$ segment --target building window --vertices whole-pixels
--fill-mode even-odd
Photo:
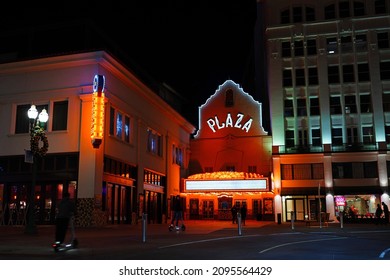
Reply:
[[[367,51],[367,38],[365,34],[358,34],[360,35],[356,35],[355,40],[355,50],[358,52],[363,52]]]
[[[131,141],[131,118],[116,109],[112,107],[110,107],[110,126],[109,131],[110,135],[114,136],[118,139],[128,143],[132,142]]]
[[[332,84],[339,83],[340,83],[339,66],[337,65],[333,65],[335,66],[328,66],[328,82]]]
[[[257,173],[257,166],[253,165],[254,166],[248,166],[248,173]]]
[[[15,134],[28,133],[29,133],[30,129],[30,120],[27,113],[31,106],[31,104],[23,104],[21,105],[17,105],[16,112],[16,113]],[[46,104],[42,105],[36,105],[36,108],[38,112],[40,112],[44,109],[46,109],[48,114],[50,113],[48,110],[48,106],[49,105]],[[41,124],[46,131],[47,127],[47,122],[43,124]]]
[[[387,62],[380,62],[380,74],[381,80],[390,80],[390,61],[385,61]]]
[[[376,162],[338,162],[332,164],[332,172],[333,178],[338,179],[349,179],[370,178],[378,178],[378,170]]]
[[[343,137],[342,128],[332,128],[332,145],[338,146],[343,144]]]
[[[336,17],[336,12],[335,5],[333,4],[326,6],[324,10],[325,18],[326,20],[331,19],[335,19]]]
[[[323,179],[324,177],[323,163],[316,163],[314,164],[282,164],[281,167],[281,174],[282,180],[304,180]]]
[[[298,140],[299,146],[303,147],[307,147],[308,145],[308,134],[307,129],[299,129],[298,132]]]
[[[305,84],[305,76],[304,69],[297,69],[296,68],[295,73],[296,86],[304,86]]]
[[[372,108],[371,99],[371,95],[369,94],[360,95],[360,112],[363,113],[368,113],[372,111],[371,108]]]
[[[342,1],[344,2],[339,2],[339,17],[342,18],[350,17],[350,12],[349,1]]]
[[[173,163],[179,165],[179,166],[183,166],[183,149],[180,148],[175,145],[174,144],[172,149],[173,155],[172,154],[173,159]]]
[[[233,91],[232,89],[228,89],[225,94],[226,94],[225,99],[225,107],[233,107],[234,105]]]
[[[147,129],[147,139],[148,137],[147,146],[147,151],[153,154],[158,156],[162,156],[162,136],[158,133],[155,131],[151,129]]]
[[[294,23],[298,23],[303,21],[302,8],[303,7],[294,7],[293,10],[293,21]]]
[[[348,127],[347,130],[347,144],[350,145],[358,144],[359,142],[358,131],[357,127]]]
[[[284,116],[287,117],[293,117],[294,115],[293,100],[289,99],[285,99],[284,102]]]
[[[330,99],[330,113],[331,115],[338,114],[342,114],[342,109],[340,100],[340,96],[331,96]]]
[[[390,47],[389,40],[389,33],[387,32],[380,32],[382,33],[377,33],[377,44],[379,49],[388,49]]]
[[[375,12],[376,14],[380,14],[387,13],[387,11],[386,0],[376,0],[375,3]]]
[[[297,115],[300,116],[307,116],[307,109],[306,102],[306,98],[298,98],[297,101]]]
[[[366,144],[371,144],[375,143],[373,128],[372,126],[367,126],[369,127],[362,127],[363,139],[363,143]]]
[[[370,80],[370,76],[369,67],[368,63],[360,63],[362,64],[358,64],[358,76],[359,82],[371,81]]]
[[[286,87],[291,87],[292,85],[292,73],[291,69],[287,69],[283,70],[283,86]]]
[[[316,116],[320,115],[320,113],[319,98],[317,97],[310,97],[309,102],[310,100],[310,115],[312,116]]]
[[[312,132],[312,136],[311,134],[312,140],[312,145],[315,146],[320,146],[322,145],[321,136],[321,132],[319,128],[316,128],[311,130]]]
[[[294,130],[288,130],[288,128],[285,132],[285,143],[286,147],[294,147],[295,145],[294,134]]]
[[[338,53],[338,41],[336,37],[330,37],[332,38],[327,38],[327,53],[330,54],[334,54]]]
[[[350,36],[345,36],[341,37],[341,49],[342,53],[347,53],[352,52],[353,48],[352,41],[352,37]]]
[[[295,41],[294,44],[294,55],[297,56],[303,56],[304,54],[304,50],[303,41],[301,40],[299,41]]]
[[[281,13],[281,24],[286,24],[290,23],[290,11],[288,8],[287,10],[283,10]]]
[[[365,14],[365,7],[363,2],[355,1],[353,2],[354,16],[364,16]]]
[[[52,127],[52,131],[68,130],[67,129],[68,107],[68,101],[58,101],[53,103],[53,112]]]
[[[353,113],[357,113],[356,96],[354,95],[348,95],[344,97],[345,99],[345,113],[348,114]]]
[[[317,54],[317,50],[316,41],[315,39],[311,39],[307,40],[307,55],[315,55]]]
[[[384,112],[390,112],[390,92],[388,93],[383,93],[382,97],[383,109]]]
[[[386,141],[387,144],[390,144],[390,125],[385,125],[385,129]]]
[[[317,68],[315,67],[312,67],[308,68],[308,84],[311,85],[318,85],[318,75]]]
[[[291,57],[291,43],[288,41],[284,41],[286,42],[282,42],[282,57]]]
[[[315,21],[315,9],[310,7],[307,7],[305,8],[306,12],[306,20],[307,22],[314,21]]]
[[[354,69],[353,65],[343,65],[343,82],[346,83],[350,83],[355,82],[354,75]]]

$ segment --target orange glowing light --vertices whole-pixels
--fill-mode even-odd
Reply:
[[[214,179],[250,179],[263,178],[263,175],[255,173],[242,172],[228,171],[218,171],[220,172],[205,173],[195,174],[188,177],[188,179],[197,180]]]
[[[102,142],[103,137],[104,133],[104,98],[105,100],[104,93],[104,85],[105,81],[104,76],[96,75],[94,79],[92,102],[92,110],[91,133],[91,138],[92,144],[94,148],[98,148]]]

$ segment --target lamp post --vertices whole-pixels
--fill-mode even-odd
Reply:
[[[28,193],[27,216],[27,220],[26,224],[25,233],[30,234],[35,234],[37,230],[36,229],[34,213],[35,207],[35,189],[36,181],[37,165],[38,165],[36,161],[42,157],[47,153],[48,149],[48,143],[43,126],[48,120],[48,114],[45,108],[39,114],[35,105],[31,105],[31,106],[27,113],[30,121],[30,149],[32,156],[32,181],[30,189]],[[39,142],[42,141],[42,145],[40,148]]]

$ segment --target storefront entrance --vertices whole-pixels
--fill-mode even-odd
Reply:
[[[133,189],[135,189],[131,187],[109,184],[107,184],[107,206],[109,217],[108,216],[109,223],[114,224],[114,223],[121,224],[127,224],[131,223],[132,213],[131,203],[133,195]]]
[[[203,209],[202,207],[203,213],[203,219],[213,219],[214,217],[214,201],[212,200],[203,200]]]
[[[287,198],[285,202],[285,208],[286,214],[285,212],[286,221],[291,221],[292,217],[292,211],[295,215],[294,219],[297,221],[303,221],[305,217],[305,208],[304,199],[300,198]]]

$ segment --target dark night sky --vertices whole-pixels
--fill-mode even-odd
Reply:
[[[76,7],[71,6],[61,7],[35,6],[18,10],[15,16],[10,13],[0,21],[9,25],[15,24],[19,25],[40,22],[58,21],[80,17],[93,19],[100,28],[105,31],[150,75],[160,82],[164,82],[188,99],[190,106],[186,109],[187,119],[197,126],[197,119],[198,107],[206,101],[225,80],[231,79],[242,86],[244,90],[256,98],[254,90],[254,60],[253,39],[256,16],[256,0],[226,0],[176,1],[172,0],[156,1],[136,1],[132,0],[113,4],[108,2],[103,5],[91,4],[81,4]]]

